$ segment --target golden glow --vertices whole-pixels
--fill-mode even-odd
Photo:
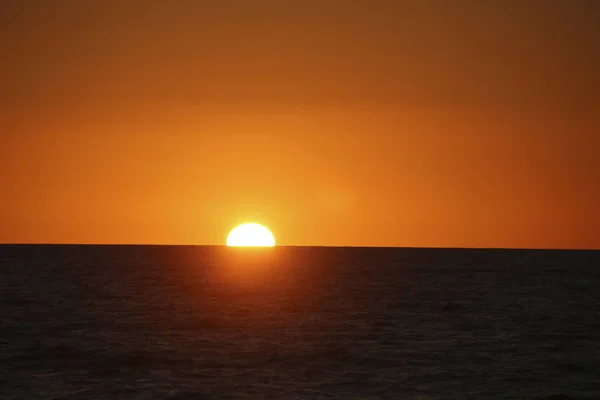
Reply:
[[[265,227],[259,224],[253,223],[247,223],[240,225],[233,229],[228,236],[226,242],[227,246],[261,247],[273,247],[275,244],[275,239],[271,232]]]
[[[52,0],[0,2],[0,45],[3,51],[0,88],[0,243],[223,245],[230,229],[243,222],[263,222],[278,235],[276,246],[471,247],[600,249],[599,109],[600,33],[596,19],[600,1],[516,2],[491,1],[465,2],[447,8],[448,1],[321,1],[322,7],[309,7],[310,1],[153,1],[65,1],[60,8]],[[253,258],[259,266],[270,251],[225,250],[234,267]]]

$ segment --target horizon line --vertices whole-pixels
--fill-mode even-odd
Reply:
[[[600,251],[600,248],[569,248],[547,247],[470,247],[448,246],[375,246],[350,245],[275,245],[269,249],[280,247],[285,248],[295,247],[293,248],[306,248],[310,247],[323,248],[344,248],[367,249],[411,249],[434,250],[522,250],[545,251]],[[129,243],[53,243],[49,242],[45,243],[7,243],[0,243],[0,246],[90,246],[105,247],[109,246],[150,247],[221,247],[225,248],[230,247],[223,244],[175,244]]]

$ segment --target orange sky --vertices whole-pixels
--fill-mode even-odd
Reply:
[[[304,245],[600,248],[600,46],[600,6],[593,0],[479,2],[462,0],[267,1],[150,1],[68,0],[13,1],[0,4],[0,218],[0,243],[96,243],[223,244],[228,231],[239,222],[256,221],[270,227],[281,245]]]

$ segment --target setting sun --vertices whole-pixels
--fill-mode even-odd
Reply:
[[[226,241],[227,246],[263,247],[273,247],[275,244],[275,240],[273,234],[265,227],[259,224],[253,223],[245,223],[234,228],[229,234]]]

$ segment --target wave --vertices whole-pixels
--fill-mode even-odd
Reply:
[[[573,397],[563,394],[553,394],[555,395],[550,395],[538,397],[534,398],[534,400],[600,400],[600,396],[586,397]]]

